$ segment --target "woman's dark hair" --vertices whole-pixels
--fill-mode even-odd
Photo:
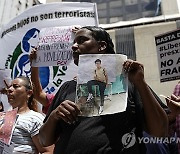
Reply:
[[[18,76],[20,77],[16,77],[24,81],[24,85],[23,86],[28,90],[33,90],[33,88],[31,80],[27,77],[23,76]],[[33,97],[33,94],[32,94],[29,99],[28,102],[28,106],[30,110],[33,110],[37,112],[38,111],[37,102]]]
[[[107,48],[106,53],[110,54],[114,54],[115,53],[114,49],[114,45],[111,38],[110,39],[110,35],[105,31],[106,30],[100,27],[92,26],[85,26],[80,29],[87,29],[91,31],[92,33],[93,38],[97,41],[105,41],[107,44]]]

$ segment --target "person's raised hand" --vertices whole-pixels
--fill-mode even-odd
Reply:
[[[4,82],[4,83],[6,87],[2,87],[4,88],[0,89],[0,93],[3,94],[7,95],[8,90],[9,86],[7,82],[6,81],[5,79]]]
[[[75,26],[72,28],[72,32],[75,33],[82,27],[79,26]]]
[[[32,61],[37,58],[37,47],[35,48],[33,48],[29,56],[30,62],[31,65],[32,63]]]
[[[124,68],[125,73],[128,73],[128,77],[129,81],[135,84],[137,84],[142,81],[144,80],[144,66],[140,63],[139,62],[128,59],[128,60],[125,61],[123,65],[123,70]]]

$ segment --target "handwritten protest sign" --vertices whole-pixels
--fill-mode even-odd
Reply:
[[[44,28],[40,30],[39,39],[39,45],[37,55],[37,57],[35,61],[33,61],[32,65],[35,66],[52,66],[67,65],[72,59],[72,51],[71,47],[72,47],[74,33],[73,35],[72,30],[73,26],[64,26],[60,27],[54,27]]]
[[[159,67],[160,78],[160,82],[164,82],[174,80],[180,79],[180,31],[179,29],[167,33],[156,36],[155,37],[157,52]]]
[[[7,88],[6,85],[7,87],[6,83],[8,83],[9,84],[11,80],[11,70],[9,69],[0,69],[0,90],[3,88]]]

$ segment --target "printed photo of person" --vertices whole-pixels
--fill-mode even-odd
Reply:
[[[95,61],[96,69],[94,71],[94,80],[91,80],[87,82],[88,93],[89,93],[88,95],[87,102],[93,101],[91,100],[94,98],[93,94],[92,85],[97,85],[99,86],[100,96],[100,100],[101,102],[99,108],[99,113],[100,115],[103,111],[104,103],[104,92],[108,83],[108,77],[106,69],[101,66],[101,61],[100,59],[96,59]]]
[[[81,111],[81,115],[84,116],[98,116],[102,115],[115,113],[120,112],[124,110],[126,106],[126,98],[127,94],[126,92],[127,88],[126,85],[127,85],[126,81],[127,79],[125,75],[124,77],[123,71],[121,67],[123,62],[124,62],[125,57],[121,55],[110,55],[112,54],[107,55],[99,54],[95,55],[87,54],[89,55],[84,55],[80,56],[79,66],[78,67],[77,83],[76,99],[77,97],[76,102],[79,106]],[[113,100],[113,104],[111,103]]]

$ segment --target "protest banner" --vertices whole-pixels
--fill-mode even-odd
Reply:
[[[127,56],[119,54],[116,55],[112,54],[90,54],[86,55],[80,55],[79,65],[78,66],[77,87],[76,98],[76,102],[79,107],[81,111],[81,116],[85,116],[89,117],[94,116],[98,116],[108,114],[112,114],[125,111],[127,104],[127,91],[128,79],[126,75],[123,70],[123,64],[127,57]],[[101,105],[104,108],[101,111]],[[91,95],[91,98],[88,97]]]
[[[38,45],[38,34],[42,28],[53,27],[80,25],[80,26],[93,25],[98,26],[97,9],[95,3],[77,2],[60,2],[58,3],[51,3],[39,5],[33,7],[25,11],[21,14],[12,20],[6,25],[1,29],[0,36],[1,55],[0,68],[10,69],[12,70],[11,75],[13,79],[21,75],[30,76],[30,67],[29,60],[28,56],[32,49]],[[39,72],[40,79],[42,87],[46,92],[51,93],[56,92],[60,85],[67,80],[71,80],[77,72],[76,66],[71,61],[68,66],[60,66],[40,67]]]
[[[159,67],[160,78],[160,82],[164,82],[173,80],[177,80],[180,79],[180,30],[178,29],[167,33],[156,36],[155,35],[155,40],[156,44],[158,61]]]

